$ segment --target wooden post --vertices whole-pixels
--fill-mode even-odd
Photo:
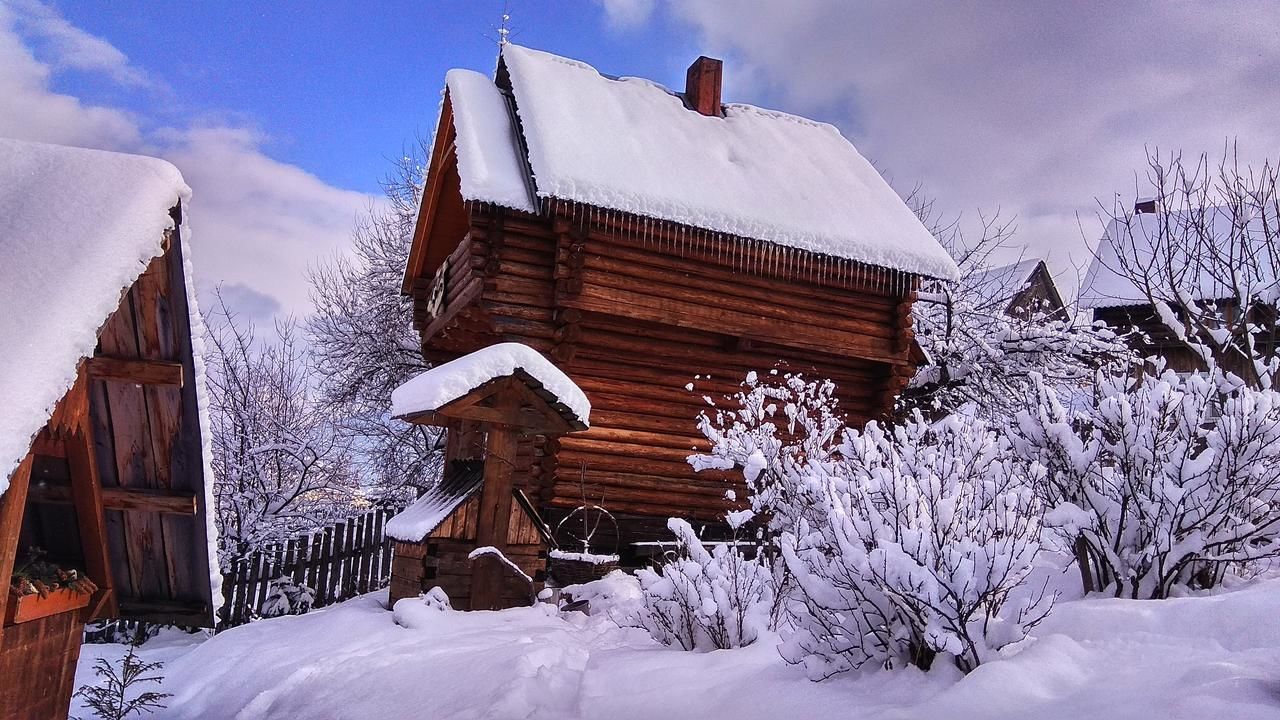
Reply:
[[[92,431],[92,424],[86,416],[82,420],[80,430],[67,442],[67,460],[71,475],[72,497],[79,525],[86,573],[99,587],[90,606],[91,610],[86,620],[102,617],[116,617],[119,613],[113,586],[114,579],[111,573],[101,484],[97,470]],[[79,383],[73,391],[87,393],[87,384]],[[83,403],[88,407],[87,396]]]
[[[477,528],[477,547],[491,546],[505,553],[512,503],[514,463],[516,456],[518,434],[515,428],[507,424],[494,424],[488,428],[483,484]],[[472,562],[471,610],[500,609],[503,579],[509,571],[498,558],[481,557]],[[502,400],[502,404],[514,406],[515,401],[513,393],[511,398]]]
[[[3,620],[9,596],[7,579],[11,578],[16,557],[18,542],[26,501],[34,455],[28,454],[21,462],[9,479],[9,487],[0,497],[0,578],[5,578],[5,586],[0,594],[0,637],[4,636]]]

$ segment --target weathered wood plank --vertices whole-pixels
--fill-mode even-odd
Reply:
[[[183,364],[175,361],[98,356],[87,359],[87,369],[90,377],[96,379],[131,383],[141,385],[152,385],[181,387],[183,383]]]

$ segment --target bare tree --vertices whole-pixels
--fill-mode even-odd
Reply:
[[[1128,203],[1110,208],[1100,203],[1107,231],[1085,290],[1097,305],[1150,306],[1160,345],[1182,346],[1200,361],[1201,370],[1214,365],[1237,375],[1254,387],[1271,388],[1277,369],[1276,344],[1280,306],[1280,194],[1277,190],[1280,168],[1267,161],[1257,168],[1240,165],[1238,148],[1233,143],[1215,165],[1205,153],[1190,161],[1177,152],[1162,157],[1158,149],[1148,152],[1147,178],[1153,195],[1138,204],[1145,213]]]
[[[340,422],[340,430],[351,440],[354,460],[371,495],[379,499],[393,499],[412,488],[429,486],[439,475],[442,464],[443,434],[436,429],[404,423],[389,417],[391,390],[426,369],[417,333],[412,326],[412,303],[400,293],[423,184],[423,159],[428,149],[420,144],[414,152],[404,154],[383,184],[387,204],[370,210],[354,229],[352,250],[313,270],[310,276],[316,313],[306,323],[319,380],[319,399]]]
[[[222,560],[238,557],[264,545],[325,524],[349,510],[357,487],[349,441],[336,431],[332,416],[315,400],[310,383],[310,365],[297,341],[296,324],[291,320],[278,322],[273,339],[258,338],[253,324],[240,322],[218,295],[216,307],[205,320],[210,329],[209,364],[211,439]]]
[[[915,190],[908,199],[923,222],[952,256],[962,272],[958,283],[932,282],[922,288],[913,309],[916,338],[927,358],[899,401],[899,416],[906,417],[918,410],[930,415],[947,414],[969,403],[988,416],[1008,416],[1017,411],[1030,387],[1033,372],[1068,393],[1089,382],[1098,367],[1129,363],[1132,353],[1121,337],[1107,327],[1076,323],[1074,309],[1062,310],[1044,305],[1023,308],[1015,314],[1005,313],[1010,300],[1018,290],[1017,280],[991,273],[993,257],[1013,247],[1016,225],[999,212],[978,215],[977,233],[965,233],[958,218],[947,221],[935,214],[932,202]]]

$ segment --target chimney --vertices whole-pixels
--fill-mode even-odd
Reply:
[[[1142,197],[1135,202],[1134,209],[1134,214],[1149,214],[1157,212],[1158,208],[1158,200],[1153,197]]]
[[[701,56],[687,69],[685,97],[689,107],[704,115],[717,117],[721,115],[721,85],[723,65],[721,60]]]

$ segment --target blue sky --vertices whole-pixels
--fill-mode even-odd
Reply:
[[[141,3],[137,2],[65,4],[61,12],[73,24],[112,43],[165,88],[128,88],[83,72],[59,78],[54,89],[95,101],[115,102],[172,123],[187,117],[221,118],[255,127],[268,138],[262,147],[275,158],[298,166],[337,186],[376,194],[378,179],[387,171],[387,160],[418,135],[429,138],[435,122],[444,73],[453,66],[491,71],[497,54],[494,40],[504,4],[498,0],[454,0],[446,2]],[[673,31],[666,13],[656,13],[643,25],[620,28],[610,23],[599,3],[580,2],[511,3],[513,40],[585,60],[604,70],[678,83],[696,51],[695,38]]]
[[[919,185],[939,210],[973,232],[982,213],[1017,220],[1016,242],[998,260],[1045,256],[1069,297],[1100,233],[1099,210],[1146,193],[1144,170],[1149,150],[1220,154],[1228,139],[1239,139],[1242,160],[1257,163],[1280,148],[1280,17],[1273,0],[1220,0],[1214,3],[1000,0],[972,3],[938,1],[766,0],[511,0],[515,42],[589,62],[606,74],[643,76],[680,89],[686,67],[700,52],[725,59],[725,100],[762,105],[832,122],[904,193]],[[157,155],[177,164],[195,193],[190,212],[198,280],[204,292],[220,286],[241,310],[258,320],[309,312],[307,270],[347,248],[352,225],[378,203],[378,182],[401,149],[433,131],[444,74],[451,67],[492,70],[501,0],[342,3],[329,1],[257,3],[71,2],[67,0],[0,0],[0,136]]]

